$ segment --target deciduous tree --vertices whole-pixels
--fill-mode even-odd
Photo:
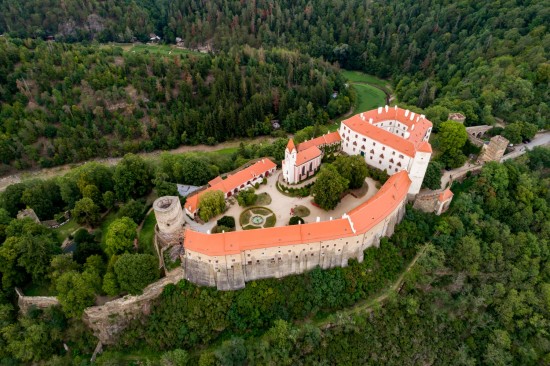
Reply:
[[[331,165],[327,165],[322,167],[312,188],[311,192],[314,197],[314,202],[322,208],[326,210],[334,209],[340,200],[342,195],[348,187],[348,180],[339,175],[335,167]]]
[[[112,222],[109,226],[107,230],[105,242],[106,244],[106,250],[109,255],[125,253],[133,250],[133,242],[136,236],[137,224],[131,219],[127,217],[123,217]]]

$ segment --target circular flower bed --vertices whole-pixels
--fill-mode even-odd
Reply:
[[[241,227],[245,230],[263,228],[274,227],[276,223],[276,217],[273,211],[265,207],[252,207],[243,211],[240,216],[240,223]]]

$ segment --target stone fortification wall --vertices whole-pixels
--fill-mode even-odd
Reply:
[[[52,306],[56,306],[61,305],[56,297],[36,296],[25,296],[19,288],[15,288],[18,299],[18,305],[21,313],[26,313],[30,308],[34,307],[42,309]]]
[[[141,295],[135,296],[128,296],[108,302],[101,306],[96,306],[88,308],[84,311],[83,319],[88,326],[93,330],[94,334],[102,344],[115,344],[118,333],[125,328],[132,319],[139,318],[144,314],[149,314],[152,301],[158,297],[162,292],[165,286],[169,284],[175,284],[184,278],[184,269],[180,267],[170,272],[162,279],[146,287]]]
[[[402,203],[388,216],[369,231],[351,236],[330,240],[249,250],[234,255],[210,256],[186,249],[182,263],[185,269],[186,277],[189,281],[199,285],[210,286],[215,286],[220,290],[233,290],[245,287],[245,283],[249,281],[266,278],[279,278],[290,275],[303,273],[318,266],[325,269],[341,266],[347,266],[349,259],[363,260],[363,252],[367,247],[378,246],[380,238],[384,236],[391,236],[397,223],[401,221],[405,212],[406,196]]]
[[[437,191],[432,191],[422,192],[417,195],[414,203],[413,208],[426,212],[434,212],[437,208],[439,194],[444,190],[439,190]]]

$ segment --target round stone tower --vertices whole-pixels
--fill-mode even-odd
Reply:
[[[157,234],[168,244],[175,244],[180,243],[183,233],[183,227],[185,223],[183,210],[179,198],[175,196],[163,196],[154,201],[153,207],[157,223]]]

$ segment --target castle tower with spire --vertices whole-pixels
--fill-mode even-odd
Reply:
[[[289,141],[285,150],[285,158],[282,163],[283,177],[286,182],[290,184],[297,183],[295,179],[295,174],[294,170],[296,165],[297,150],[294,144],[293,139],[289,139]]]

